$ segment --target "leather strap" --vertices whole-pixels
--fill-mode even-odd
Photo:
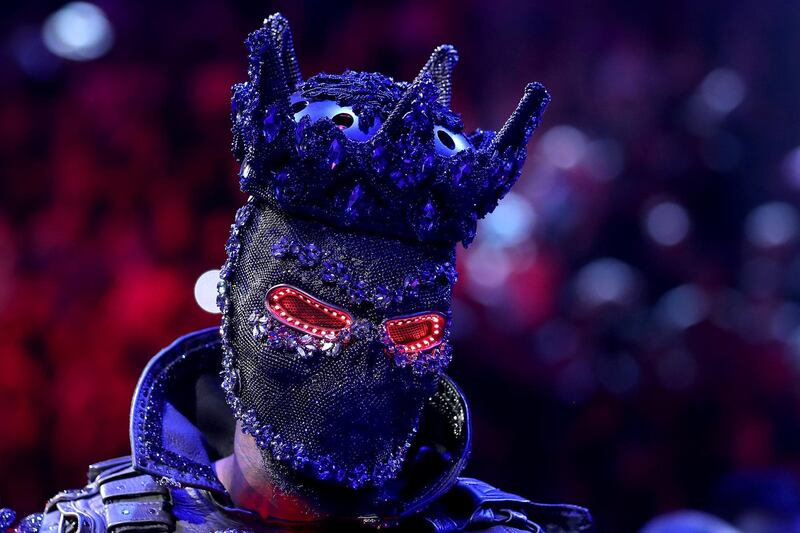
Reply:
[[[100,495],[104,502],[115,499],[120,499],[143,496],[161,496],[165,499],[169,498],[168,490],[165,487],[158,484],[155,479],[147,475],[113,480],[103,483],[100,487]]]
[[[172,504],[170,492],[167,488],[159,484],[153,476],[136,471],[129,461],[123,465],[118,464],[97,476],[96,482],[103,505],[107,533],[121,533],[131,531],[166,533],[173,531],[175,527],[175,520],[171,512]]]
[[[155,500],[151,501],[118,501],[104,505],[107,531],[112,532],[128,527],[140,530],[147,528],[154,531],[159,530],[171,531],[174,526],[174,519],[166,508],[168,502]]]

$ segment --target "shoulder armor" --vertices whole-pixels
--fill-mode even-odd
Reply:
[[[171,497],[169,489],[161,484],[152,476],[138,472],[133,468],[130,457],[122,457],[91,465],[87,474],[89,482],[83,489],[62,491],[48,501],[39,529],[29,533],[124,533],[131,532],[168,533],[174,530],[175,522],[171,512]]]
[[[471,478],[459,478],[458,484],[443,498],[441,503],[428,511],[422,517],[428,528],[437,533],[448,533],[464,531],[550,532],[557,533],[582,533],[592,531],[592,518],[586,509],[574,505],[534,503],[520,496],[502,491],[484,482]]]

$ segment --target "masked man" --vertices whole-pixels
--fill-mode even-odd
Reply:
[[[18,531],[164,531],[356,531],[380,528],[395,531],[588,531],[589,513],[575,506],[537,504],[461,475],[470,447],[470,422],[466,400],[444,371],[450,359],[451,299],[456,276],[455,245],[473,240],[477,219],[489,213],[519,177],[528,141],[550,97],[541,85],[529,84],[516,110],[498,133],[479,130],[466,136],[459,116],[450,110],[450,75],[458,57],[452,46],[439,46],[413,82],[398,82],[379,73],[350,72],[301,78],[287,21],[276,13],[248,38],[249,80],[232,88],[233,152],[241,164],[241,188],[251,196],[235,217],[218,288],[222,328],[189,334],[158,354],[144,371],[133,399],[130,432],[133,455],[90,466],[87,487],[59,494],[48,503],[44,513],[25,518]]]

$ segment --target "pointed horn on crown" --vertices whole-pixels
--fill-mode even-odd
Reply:
[[[295,91],[298,85],[302,80],[295,52],[290,28],[287,20],[279,13],[275,13],[264,20],[262,28],[251,34],[248,38],[248,44],[250,51],[250,65],[251,81],[257,82],[262,94],[267,102],[284,102],[288,104],[290,94]]]
[[[396,129],[403,120],[404,116],[411,111],[416,102],[422,103],[422,109],[426,108],[428,103],[435,100],[434,96],[435,94],[434,86],[431,74],[423,69],[418,75],[413,82],[409,84],[407,88],[385,121],[374,135],[372,142],[374,143],[379,141],[391,134],[392,130]]]
[[[488,152],[498,154],[503,152],[510,147],[520,147],[524,146],[537,126],[544,111],[551,99],[549,92],[539,83],[531,83],[526,86],[524,94],[516,108],[488,148]]]
[[[421,72],[429,72],[432,78],[439,91],[438,102],[449,107],[452,93],[452,72],[459,59],[457,51],[452,45],[444,44],[436,48],[423,68]]]
[[[292,33],[287,19],[277,12],[265,20],[265,25],[270,25],[275,41],[278,45],[279,57],[281,60],[289,90],[293,92],[303,80],[301,74],[294,46]]]

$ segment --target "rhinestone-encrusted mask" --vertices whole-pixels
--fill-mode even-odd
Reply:
[[[309,480],[336,487],[380,487],[397,476],[414,438],[424,402],[431,397],[450,358],[451,291],[456,280],[455,245],[473,240],[477,220],[490,212],[519,178],[528,142],[550,97],[540,84],[529,84],[516,110],[498,133],[478,130],[467,135],[459,116],[450,109],[451,73],[458,57],[453,46],[439,46],[412,83],[400,82],[382,74],[346,71],[343,75],[321,74],[302,80],[287,20],[277,13],[248,37],[248,81],[232,87],[233,153],[241,164],[240,185],[252,198],[239,212],[227,248],[229,258],[220,275],[219,302],[223,311],[224,383],[227,399],[246,432],[253,435],[275,480],[306,487]]]
[[[450,360],[449,327],[452,286],[456,279],[453,245],[423,244],[343,231],[318,222],[294,218],[262,201],[253,199],[239,211],[228,246],[229,259],[222,271],[220,303],[224,310],[222,330],[225,350],[224,384],[229,402],[246,431],[254,436],[268,466],[277,464],[294,475],[353,488],[378,487],[397,475],[414,436],[423,404],[437,389],[440,373]]]

